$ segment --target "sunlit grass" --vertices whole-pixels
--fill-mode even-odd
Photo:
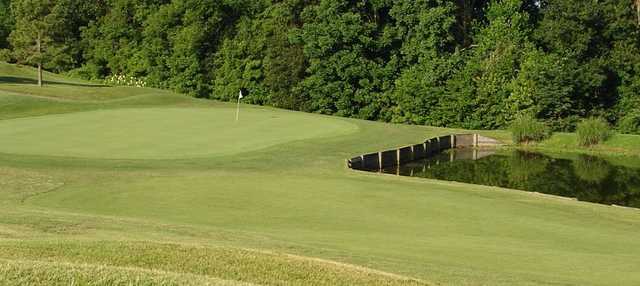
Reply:
[[[216,122],[216,113],[234,106],[151,89],[122,89],[115,97],[84,96],[84,86],[65,86],[71,93],[49,94],[26,83],[11,87],[14,83],[0,83],[0,127],[0,131],[27,139],[23,143],[12,137],[0,152],[0,284],[15,285],[27,284],[68,285],[70,281],[95,285],[242,285],[246,283],[265,285],[408,285],[434,284],[453,285],[635,285],[640,276],[636,269],[640,262],[640,211],[597,205],[497,188],[357,172],[347,169],[344,159],[360,154],[418,142],[433,136],[471,131],[389,124],[320,116],[253,106],[243,106],[241,118],[260,118],[256,126],[246,126],[246,133],[228,134],[227,122]],[[530,148],[545,148],[559,151],[640,154],[640,136],[616,135],[605,143],[590,149],[576,147],[575,135],[560,133]],[[5,124],[22,121],[43,126],[63,117],[69,120],[60,123],[72,129],[77,120],[76,140],[64,138],[59,125],[20,134],[21,125]],[[146,142],[149,153],[142,159],[124,144],[120,150],[107,148],[112,143],[145,139],[155,127],[157,138]],[[186,155],[171,151],[196,137],[211,141],[201,153]],[[234,138],[260,145],[275,139],[267,147],[239,149]],[[288,119],[292,128],[277,128],[269,123],[270,116]],[[85,116],[94,113],[111,114],[119,117],[91,123]],[[509,142],[509,131],[489,131],[480,133]],[[346,124],[348,133],[326,128],[337,121]],[[127,131],[117,136],[119,141],[107,142],[121,130],[115,127],[110,135],[99,133],[115,126]],[[159,112],[155,120],[143,123],[149,107]],[[11,70],[5,67],[14,77],[29,76],[28,70]],[[90,127],[117,122],[108,128],[92,131]],[[163,142],[162,126],[172,126]],[[104,157],[77,153],[81,148]],[[39,152],[16,152],[28,147]],[[302,138],[299,134],[326,133]],[[219,148],[235,152],[216,154]],[[198,112],[172,113],[175,109]],[[181,121],[189,125],[178,131]],[[205,128],[194,132],[193,125]]]

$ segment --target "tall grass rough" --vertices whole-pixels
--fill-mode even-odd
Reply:
[[[549,127],[544,123],[540,121],[530,114],[524,114],[517,116],[511,124],[510,129],[514,143],[525,144],[532,142],[540,141],[545,139],[549,137],[551,133]]]
[[[610,125],[602,118],[594,117],[596,118],[591,118],[585,119],[578,124],[576,129],[578,144],[581,146],[591,146],[599,144],[607,140],[612,134]]]

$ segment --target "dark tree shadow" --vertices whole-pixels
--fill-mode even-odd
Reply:
[[[34,79],[21,77],[3,76],[0,76],[0,83],[23,84],[29,84],[36,85],[38,80]],[[75,83],[63,82],[51,81],[43,80],[43,85],[63,85],[83,87],[109,87],[108,85],[98,84],[89,84]]]

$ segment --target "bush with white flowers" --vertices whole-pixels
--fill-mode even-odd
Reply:
[[[147,85],[146,81],[144,79],[138,78],[132,76],[128,76],[121,74],[114,74],[110,76],[109,76],[104,80],[105,84],[112,85],[124,86],[141,87],[146,87]]]

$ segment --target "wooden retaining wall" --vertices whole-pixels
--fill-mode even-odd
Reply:
[[[498,140],[476,134],[453,134],[427,139],[422,143],[374,153],[365,154],[352,158],[347,161],[348,167],[352,169],[361,170],[373,171],[403,164],[412,161],[424,159],[432,156],[445,150],[454,148],[477,147],[488,147],[502,145]]]

